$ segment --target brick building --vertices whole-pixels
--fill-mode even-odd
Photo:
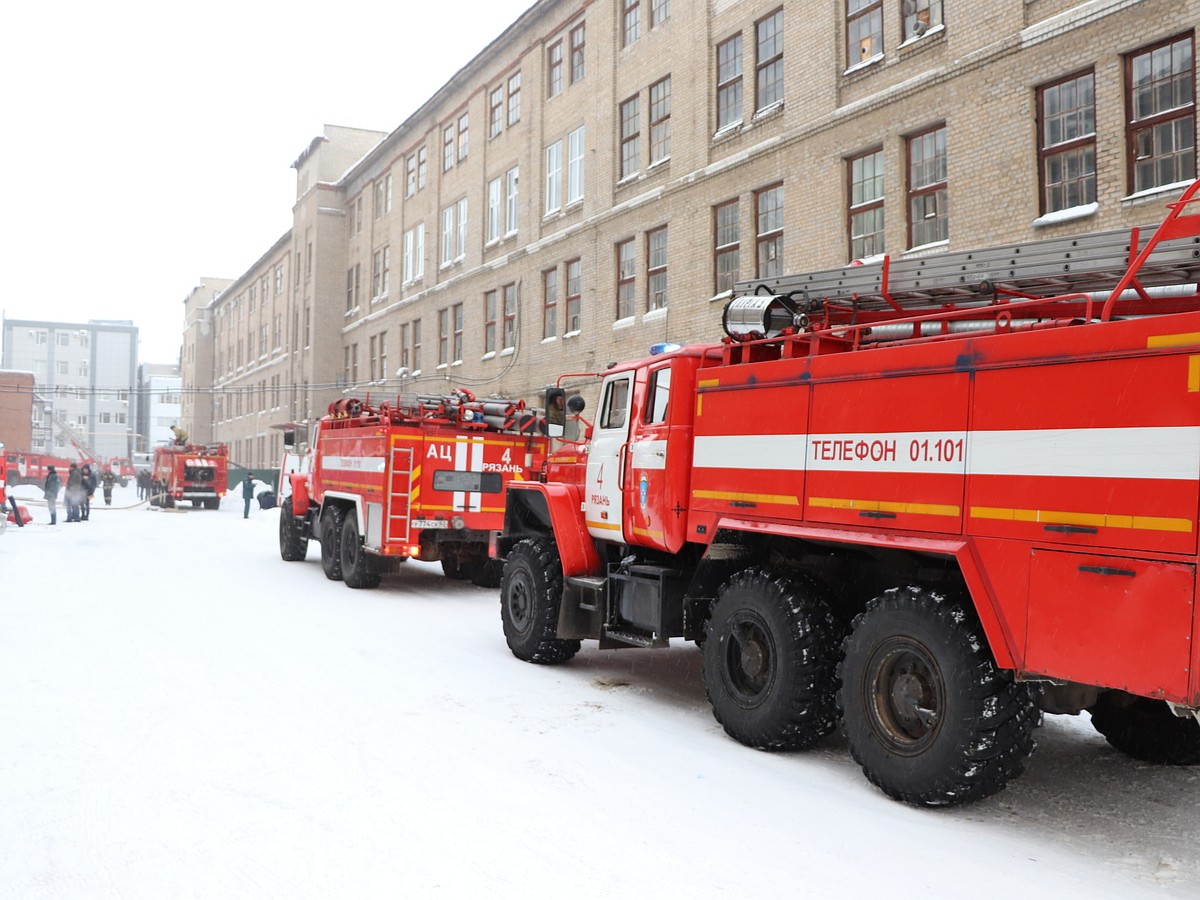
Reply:
[[[214,437],[233,442],[235,454],[262,466],[277,458],[273,424],[320,415],[336,397],[455,387],[529,398],[561,372],[602,369],[610,362],[642,355],[653,342],[713,340],[720,336],[720,295],[738,281],[834,266],[882,252],[901,257],[1151,223],[1196,173],[1195,36],[1200,0],[845,0],[783,4],[777,0],[540,0],[389,135],[330,127],[296,160],[297,196],[293,228],[204,310],[212,331],[185,337],[184,384],[204,385],[199,357],[208,354],[215,388]]]

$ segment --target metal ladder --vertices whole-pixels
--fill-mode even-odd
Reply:
[[[387,497],[385,501],[388,510],[387,537],[388,541],[407,541],[410,530],[411,508],[412,469],[413,449],[393,443],[391,448],[389,470],[387,476]]]
[[[736,284],[736,293],[807,294],[810,301],[852,305],[861,310],[911,310],[964,303],[987,303],[996,295],[1023,297],[1052,297],[1070,293],[1105,292],[1139,286],[1200,284],[1200,213],[1182,214],[1200,187],[1200,180],[1193,182],[1178,201],[1168,205],[1170,212],[1160,225],[1005,245],[979,250],[956,251],[908,259],[884,258],[881,263],[862,264]],[[1142,230],[1153,234],[1145,247],[1140,246],[1139,235]],[[1132,278],[1128,277],[1136,259],[1139,265]]]

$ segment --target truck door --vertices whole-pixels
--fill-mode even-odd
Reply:
[[[594,538],[610,541],[623,541],[625,486],[634,376],[632,371],[610,375],[602,386],[599,412],[593,431],[586,471],[586,497],[584,508],[587,530]]]
[[[690,497],[690,461],[692,457],[692,428],[691,419],[695,358],[679,357],[649,368],[644,401],[638,403],[631,430],[628,460],[631,497],[627,507],[626,529],[630,543],[676,553],[686,540],[686,518],[684,514]]]

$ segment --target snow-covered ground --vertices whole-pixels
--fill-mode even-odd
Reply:
[[[437,566],[412,562],[374,591],[354,591],[323,577],[315,544],[306,563],[283,563],[276,547],[277,510],[254,510],[244,521],[240,496],[228,496],[219,511],[169,512],[137,505],[133,486],[116,491],[113,508],[95,507],[89,523],[48,525],[45,507],[32,506],[36,524],[0,536],[0,898],[152,898],[649,897],[726,898],[915,896],[993,898],[1200,897],[1200,770],[1145,766],[1111,751],[1084,717],[1048,717],[1028,772],[996,798],[965,808],[927,812],[892,802],[868,784],[835,736],[813,752],[772,755],[747,749],[725,737],[706,705],[695,646],[602,653],[591,646],[566,665],[547,669],[514,660],[502,639],[497,592],[445,580]]]

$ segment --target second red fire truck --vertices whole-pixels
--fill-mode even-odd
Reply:
[[[459,390],[444,396],[410,396],[374,405],[354,399],[337,400],[315,426],[304,454],[289,450],[283,466],[279,534],[281,558],[290,562],[305,559],[309,539],[319,541],[325,576],[354,588],[373,588],[394,565],[411,558],[441,562],[446,575],[485,584],[498,585],[500,568],[489,551],[503,522],[505,490],[510,483],[540,476],[548,442],[540,432],[544,423],[519,401],[475,398],[469,391]]]
[[[184,501],[190,501],[194,507],[203,506],[208,509],[218,509],[221,499],[228,490],[228,469],[229,463],[227,445],[223,443],[200,444],[174,443],[155,448],[151,476],[151,505],[171,508]]]

